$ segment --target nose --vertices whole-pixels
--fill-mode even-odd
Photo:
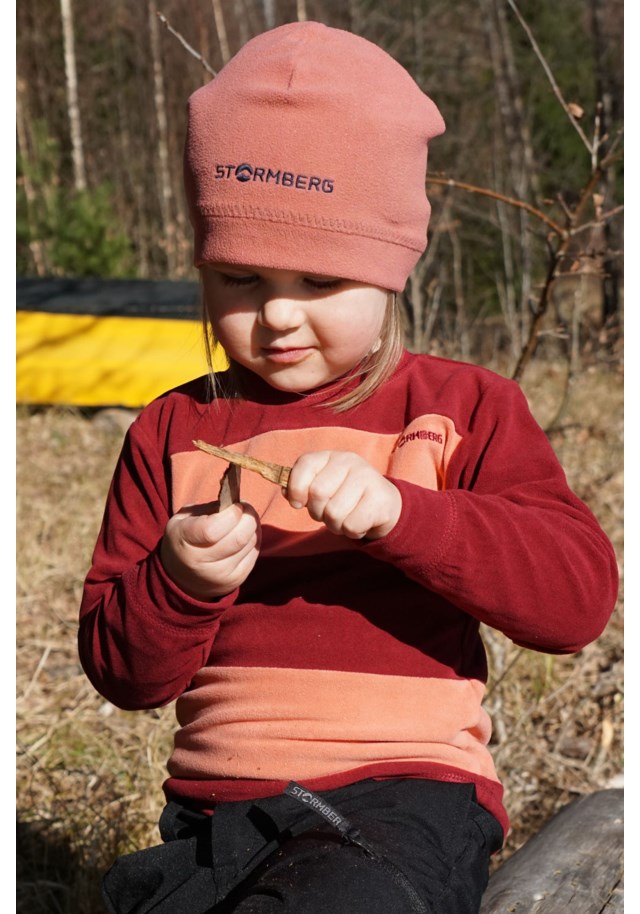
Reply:
[[[265,297],[258,313],[258,323],[271,330],[282,331],[296,329],[304,323],[305,318],[303,309],[300,302],[293,298],[276,296]]]

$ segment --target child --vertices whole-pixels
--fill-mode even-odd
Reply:
[[[424,191],[427,143],[445,130],[441,115],[403,68],[379,48],[352,34],[309,22],[285,25],[253,39],[190,101],[185,160],[186,188],[211,335],[229,354],[230,371],[190,382],[152,402],[131,426],[114,477],[82,604],[79,643],[83,666],[98,691],[122,709],[154,708],[177,699],[178,724],[160,828],[164,844],[120,858],[105,878],[105,899],[109,912],[359,914],[477,912],[486,883],[489,857],[501,845],[508,823],[489,749],[490,722],[481,705],[488,670],[478,625],[486,622],[525,647],[558,654],[578,650],[601,633],[614,605],[618,581],[613,550],[591,513],[568,489],[563,472],[517,385],[484,369],[403,351],[396,297],[425,247],[429,207]],[[218,511],[218,483],[227,463],[193,446],[196,439],[293,468],[284,489],[243,469],[240,501]]]

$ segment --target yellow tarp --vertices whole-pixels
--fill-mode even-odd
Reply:
[[[67,404],[85,406],[119,405],[131,408],[142,407],[164,391],[207,372],[201,325],[198,321],[126,317],[112,317],[17,311],[17,365],[16,398],[18,403],[41,404]],[[214,366],[217,370],[226,368],[226,358],[221,350],[215,353]]]

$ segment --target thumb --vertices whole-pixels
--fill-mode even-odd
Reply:
[[[222,512],[217,513],[217,503],[211,503],[207,505],[200,505],[181,509],[169,522],[179,527],[179,536],[184,544],[195,547],[208,547],[216,543],[234,528],[239,518],[238,506],[234,505]]]

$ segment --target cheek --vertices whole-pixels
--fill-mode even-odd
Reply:
[[[357,304],[345,311],[325,329],[332,335],[335,348],[365,355],[378,340],[384,323],[385,307],[384,302],[381,306],[368,304],[360,307]]]
[[[209,315],[215,338],[226,348],[235,348],[247,343],[250,339],[251,333],[251,322],[247,314],[239,311],[232,311],[219,313],[214,312]]]

